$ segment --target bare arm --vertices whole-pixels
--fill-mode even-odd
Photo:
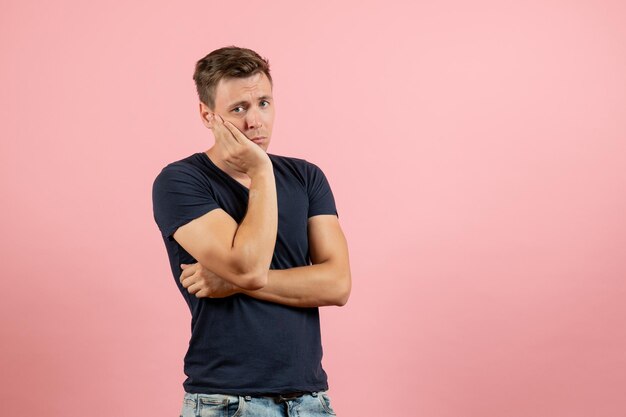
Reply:
[[[215,124],[213,129],[217,139],[233,156],[233,164],[241,164],[251,179],[248,206],[245,218],[239,226],[223,209],[215,209],[177,229],[173,236],[180,245],[203,266],[211,270],[230,283],[247,290],[259,289],[265,285],[275,245],[278,218],[275,180],[271,161],[265,152],[255,144],[251,142],[229,122]]]
[[[254,290],[240,288],[225,280],[217,273],[198,263],[190,265],[181,265],[183,271],[180,277],[181,283],[189,292],[197,297],[220,298],[243,292],[252,297],[281,304],[299,307],[312,307],[333,305],[342,306],[346,304],[351,290],[351,275],[349,263],[347,242],[335,215],[320,215],[311,217],[308,221],[310,254],[313,265],[297,267],[281,270],[269,270],[268,282],[262,289]]]
[[[300,307],[309,307],[335,305],[340,306],[345,305],[349,297],[351,289],[351,276],[347,243],[343,232],[335,215],[318,215],[308,219],[309,241],[309,249],[313,265],[304,266],[281,270],[270,270],[267,284],[262,289],[254,290],[240,290],[240,292],[256,298],[281,304]]]

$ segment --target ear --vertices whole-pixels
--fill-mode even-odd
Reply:
[[[216,116],[215,115],[214,111],[210,109],[207,105],[202,102],[199,102],[199,111],[201,119],[203,123],[206,127],[210,129],[212,128],[211,123],[212,118]]]

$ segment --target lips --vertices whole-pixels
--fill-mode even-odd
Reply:
[[[260,137],[256,137],[249,139],[252,141],[256,143],[259,143],[265,140],[265,137],[259,136]]]

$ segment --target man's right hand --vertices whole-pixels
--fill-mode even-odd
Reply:
[[[224,152],[224,161],[233,169],[248,175],[251,178],[260,173],[267,172],[266,170],[272,170],[271,160],[265,151],[249,139],[234,125],[231,122],[223,120],[221,116],[215,113],[209,120],[216,141]]]

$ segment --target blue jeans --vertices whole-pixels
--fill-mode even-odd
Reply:
[[[335,412],[331,409],[330,399],[326,391],[322,391],[309,394],[280,403],[276,403],[272,397],[258,397],[216,394],[197,394],[185,393],[182,408],[181,417],[312,417],[320,417],[335,416]]]

